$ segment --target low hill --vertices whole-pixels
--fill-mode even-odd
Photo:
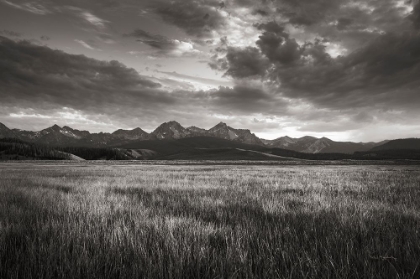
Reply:
[[[186,150],[196,149],[211,148],[215,149],[234,148],[239,148],[248,150],[261,151],[269,149],[267,148],[256,145],[245,144],[240,142],[217,138],[209,137],[192,137],[190,138],[185,138],[176,140],[170,139],[161,140],[157,140],[139,141],[126,144],[119,146],[120,148],[137,149],[145,149],[152,150],[158,153],[159,156],[163,156],[168,155],[179,153]]]
[[[70,154],[45,146],[38,145],[24,142],[18,139],[3,138],[5,139],[0,139],[0,159],[5,160],[70,160],[75,158]]]
[[[351,154],[357,151],[367,151],[376,146],[378,143],[367,143],[345,142],[339,142],[333,141],[327,138],[318,138],[306,136],[301,138],[292,138],[287,136],[271,140],[265,140],[264,142],[267,147],[286,149],[306,153],[342,153]]]
[[[384,144],[375,147],[371,149],[371,151],[386,150],[409,150],[407,149],[416,150],[420,150],[420,139],[418,138],[408,138],[406,139],[401,139],[393,140],[389,141]]]
[[[178,153],[164,156],[157,159],[174,160],[220,160],[239,161],[243,160],[250,161],[294,161],[300,159],[283,157],[259,151],[249,150],[237,148],[196,148],[184,150]]]
[[[155,151],[144,149],[135,149],[109,148],[76,147],[54,147],[38,144],[25,142],[21,140],[13,138],[4,138],[0,140],[0,160],[137,160],[152,159],[157,155]]]

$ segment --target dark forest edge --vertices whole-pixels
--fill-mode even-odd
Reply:
[[[370,161],[393,160],[420,160],[420,149],[388,149],[382,150],[378,149],[350,154],[338,153],[317,153],[313,154],[278,148],[272,148],[247,144],[220,139],[201,137],[175,140],[158,140],[142,141],[135,144],[107,148],[99,147],[55,146],[31,143],[13,138],[6,138],[0,139],[0,160],[7,160],[193,160],[216,160],[233,161],[238,160],[261,161],[303,161],[307,160],[322,161],[348,161],[355,160]]]

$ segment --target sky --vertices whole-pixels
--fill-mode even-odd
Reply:
[[[128,129],[138,127],[150,132],[163,122],[174,120],[186,127],[195,126],[208,129],[220,122],[226,122],[230,127],[249,129],[259,137],[272,139],[283,136],[299,137],[308,135],[342,141],[371,141],[420,136],[420,2],[416,0],[145,0],[0,0],[0,122],[9,127],[37,131],[56,124],[93,132],[111,132],[119,128]]]

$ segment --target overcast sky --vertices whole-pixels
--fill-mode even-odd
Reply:
[[[11,128],[39,130],[55,124],[96,132],[139,127],[149,132],[165,121],[176,120],[186,127],[193,125],[208,129],[222,121],[235,128],[247,128],[261,137],[271,139],[286,135],[297,137],[307,135],[328,137],[334,140],[369,141],[407,137],[420,137],[420,4],[415,0],[139,0],[0,0],[0,121]]]

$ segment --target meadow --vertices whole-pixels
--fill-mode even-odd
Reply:
[[[0,278],[420,278],[420,166],[284,165],[168,165],[136,164],[52,163],[0,163]]]

